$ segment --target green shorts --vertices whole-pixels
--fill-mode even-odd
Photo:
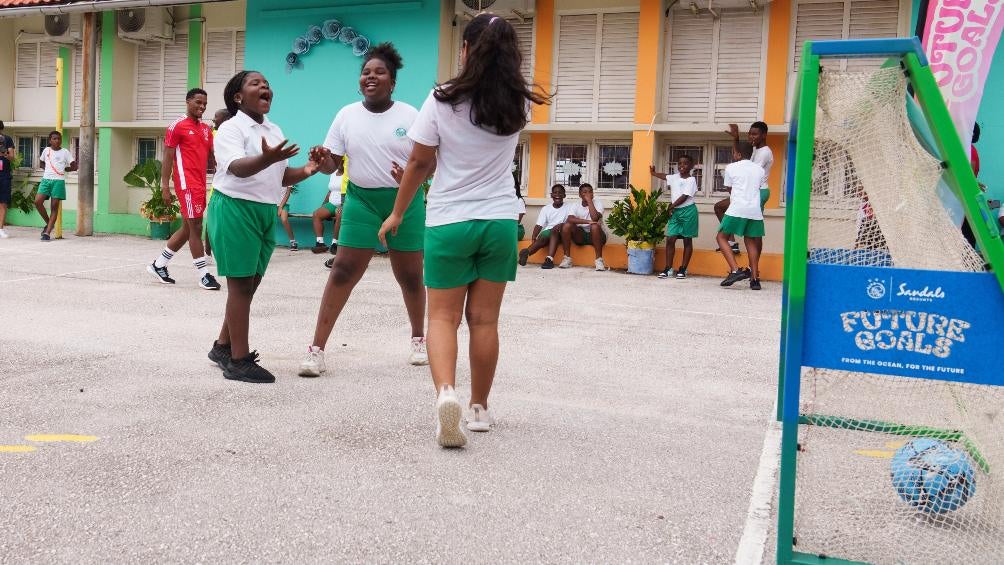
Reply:
[[[698,236],[699,214],[696,204],[692,204],[684,207],[674,209],[667,225],[666,232],[666,237],[673,237],[694,238]]]
[[[209,236],[217,266],[218,275],[237,278],[264,275],[275,245],[274,231],[277,218],[277,205],[269,204],[234,198],[220,192],[213,197],[208,208],[209,228]]]
[[[522,241],[524,239],[525,235],[525,228],[522,224],[518,224],[517,227],[517,239],[518,241]]]
[[[542,229],[538,235],[537,239],[549,239],[552,232],[552,229]]]
[[[479,279],[495,282],[515,281],[517,265],[517,245],[516,240],[517,224],[516,220],[473,220],[425,228],[424,278],[426,287],[438,289],[456,288],[468,285]]]
[[[764,224],[763,220],[757,220],[735,217],[726,214],[723,218],[718,231],[728,234],[744,237],[763,237],[765,234]]]
[[[65,180],[44,179],[40,182],[37,194],[48,196],[54,199],[65,200],[66,198]]]
[[[583,243],[580,245],[586,246],[590,246],[593,244],[592,240],[592,236],[591,229],[585,229],[580,226],[585,225],[588,227],[588,225],[584,224],[574,226],[574,229],[579,229],[583,236]]]
[[[334,204],[329,201],[327,201],[321,206],[325,209],[333,216],[337,213],[337,211],[338,207]]]
[[[347,195],[344,200],[339,235],[339,246],[363,249],[376,249],[379,244],[378,233],[383,223],[392,212],[399,189],[390,187],[374,188],[361,188],[349,181]],[[425,207],[424,194],[419,190],[406,210],[396,235],[387,234],[388,247],[392,250],[410,252],[423,250],[425,226]]]
[[[767,188],[760,188],[760,201],[761,211],[764,211],[765,205],[769,199],[770,195],[770,191],[769,187]]]

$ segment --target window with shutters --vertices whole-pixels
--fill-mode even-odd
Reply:
[[[608,193],[617,193],[626,191],[629,187],[631,142],[627,140],[580,140],[558,141],[552,147],[551,184],[562,184],[571,192],[587,182],[598,191],[604,191]]]
[[[756,13],[748,9],[720,10],[720,17],[715,18],[706,13],[695,15],[688,10],[677,9],[671,12],[670,21],[666,28],[666,68],[664,74],[664,121],[672,123],[722,123],[755,121],[761,116],[764,61],[767,20],[763,11]]]
[[[910,8],[910,4],[901,0],[797,0],[793,20],[793,44],[791,66],[794,73],[798,71],[804,43],[809,40],[862,39],[900,36],[900,18],[902,10]],[[850,70],[865,70],[879,66],[883,60],[877,59],[825,60],[822,66]]]
[[[523,188],[525,180],[523,176],[524,170],[523,164],[525,160],[526,145],[521,141],[517,146],[514,154],[512,168],[514,179],[521,193],[525,195],[525,191]]]
[[[233,75],[243,69],[244,53],[244,30],[217,30],[213,29],[206,34],[206,83],[219,84],[226,84]]]
[[[161,158],[159,154],[161,143],[161,139],[156,137],[141,137],[136,139],[136,164],[141,164],[151,159],[157,159]]]
[[[694,164],[692,173],[697,182],[698,188],[697,198],[717,199],[727,197],[729,193],[724,190],[724,182],[722,174],[726,166],[732,162],[732,146],[710,141],[704,142],[671,142],[666,145],[664,153],[666,157],[665,168],[668,174],[674,174],[678,171],[677,163],[679,158],[684,155],[690,156]],[[664,184],[659,186],[668,192],[668,188]]]
[[[56,87],[56,60],[58,56],[59,46],[53,43],[43,42],[18,42],[16,50],[15,88]]]
[[[83,75],[82,52],[82,46],[76,45],[73,49],[73,118],[78,121],[81,119],[81,106],[83,94]],[[99,107],[101,78],[101,49],[99,40],[96,55],[96,64],[95,104],[96,109]]]
[[[159,121],[173,119],[185,113],[185,95],[188,90],[188,35],[177,33],[173,42],[147,42],[137,47],[136,120],[141,121]]]
[[[18,136],[16,141],[18,154],[21,158],[21,168],[37,168],[38,162],[38,154],[35,147],[36,141],[35,135]]]
[[[633,123],[639,17],[639,12],[606,12],[595,14],[567,14],[559,16],[557,56],[554,83],[556,90],[553,113],[553,122],[580,122]]]

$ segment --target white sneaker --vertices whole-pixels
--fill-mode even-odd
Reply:
[[[4,229],[0,229],[0,239],[6,239],[10,237]]]
[[[494,418],[490,411],[479,404],[473,404],[465,415],[466,425],[468,430],[476,432],[488,432],[494,423]]]
[[[604,271],[608,270],[608,267],[607,267],[603,258],[599,258],[595,260],[595,270],[598,271]]]
[[[466,444],[467,438],[460,425],[462,417],[462,408],[453,387],[446,386],[439,393],[436,405],[437,418],[436,431],[437,443],[443,447],[461,447]]]
[[[310,346],[308,349],[308,355],[300,364],[299,376],[304,377],[318,377],[326,371],[324,352],[322,349],[316,346]]]
[[[409,364],[417,366],[429,365],[426,341],[426,337],[412,337],[411,342],[411,354],[409,360]]]
[[[567,256],[565,256],[559,265],[559,268],[567,269],[573,266],[571,257]]]

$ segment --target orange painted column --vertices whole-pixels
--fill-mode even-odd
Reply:
[[[662,0],[641,0],[640,9],[637,57],[637,71],[635,97],[635,113],[634,120],[637,127],[651,123],[656,115],[659,69],[659,48],[662,17]],[[631,166],[630,183],[635,187],[649,192],[652,187],[652,180],[648,168],[654,163],[655,153],[655,134],[648,131],[647,129],[634,131],[632,137]]]
[[[535,30],[534,73],[534,83],[546,92],[552,92],[552,67],[554,40],[555,11],[554,0],[537,0],[534,21]],[[550,135],[546,133],[531,133],[529,137],[528,174],[528,186],[525,194],[531,198],[544,198],[547,191]],[[550,120],[550,105],[541,105],[532,107],[531,124],[548,124]]]
[[[769,134],[767,140],[767,144],[770,148],[774,157],[774,163],[768,178],[768,182],[771,192],[765,208],[779,208],[783,186],[782,181],[785,170],[785,165],[787,145],[787,139],[786,135],[780,134]]]
[[[770,126],[785,124],[785,112],[787,89],[787,80],[790,52],[789,37],[791,25],[791,19],[792,1],[772,1],[769,6],[769,33],[766,66],[766,82],[764,108],[764,121]],[[777,152],[773,147],[776,156]]]

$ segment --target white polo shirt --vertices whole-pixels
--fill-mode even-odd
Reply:
[[[683,196],[688,197],[676,208],[681,208],[695,204],[694,197],[697,192],[696,177],[690,176],[685,179],[681,177],[678,172],[667,177],[666,181],[670,188],[670,200],[674,203]]]
[[[361,101],[345,106],[338,112],[330,127],[323,146],[337,155],[351,155],[352,159],[346,165],[346,173],[353,184],[362,188],[398,187],[398,183],[391,174],[391,166],[394,161],[404,168],[410,157],[414,144],[407,134],[419,111],[405,102],[394,101],[393,105],[383,113],[370,112]]]
[[[555,208],[552,203],[541,208],[536,224],[546,230],[552,229],[559,224],[564,223],[572,211],[572,207],[568,202],[564,202],[560,208]]]
[[[213,179],[213,189],[235,198],[276,205],[283,199],[284,191],[282,181],[285,171],[288,166],[288,160],[281,161],[247,178],[240,178],[232,174],[229,169],[233,161],[246,157],[254,157],[262,154],[261,142],[264,137],[269,146],[275,146],[282,142],[285,138],[280,128],[265,117],[263,123],[259,124],[241,110],[236,115],[221,126],[214,137],[214,151],[217,162],[217,170]]]
[[[761,166],[749,160],[742,160],[730,164],[724,169],[723,176],[724,186],[731,188],[730,199],[730,204],[727,210],[726,215],[738,218],[757,220],[762,220],[763,216],[760,207],[760,195],[759,191],[764,172]]]
[[[763,147],[755,148],[752,156],[751,161],[761,166],[764,170],[764,174],[760,188],[764,189],[768,188],[769,176],[771,168],[774,162],[774,157],[772,151],[769,146],[765,145]]]
[[[576,198],[574,202],[570,206],[571,209],[567,217],[576,217],[585,220],[593,221],[588,206],[583,204],[580,198]],[[593,206],[601,216],[599,221],[602,227],[602,219],[605,209],[603,202],[599,199],[594,197]],[[576,224],[582,229],[588,231],[591,229],[590,224]]]

